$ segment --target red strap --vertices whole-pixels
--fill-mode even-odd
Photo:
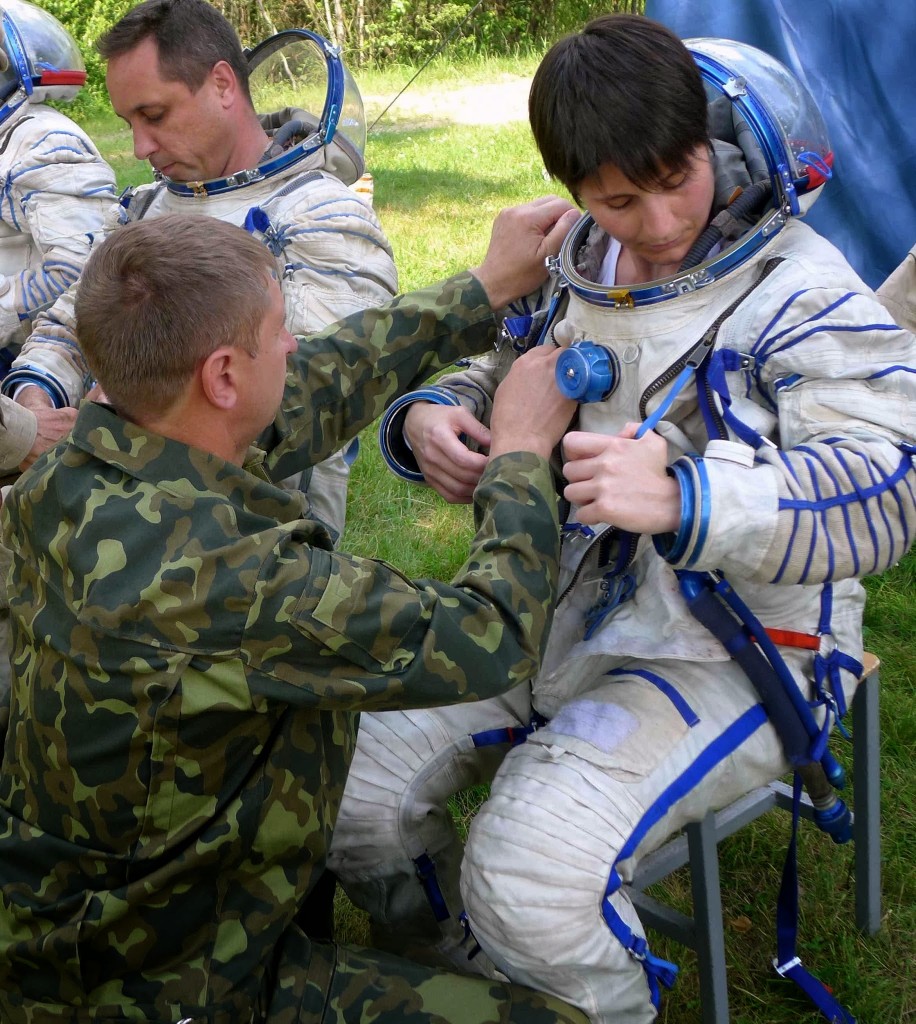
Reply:
[[[41,71],[41,80],[40,84],[43,86],[57,86],[76,85],[80,86],[84,84],[86,80],[86,72],[71,70],[63,70],[61,71],[45,69]]]
[[[817,651],[821,646],[821,636],[809,634],[797,631],[771,628],[766,628],[765,633],[776,645],[799,648]]]

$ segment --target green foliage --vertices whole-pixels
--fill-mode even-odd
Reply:
[[[99,3],[94,0],[40,0],[40,5],[64,24],[79,44],[87,68],[87,85],[69,110],[84,110],[107,102],[104,81],[104,65],[94,47],[95,40],[134,4],[131,0],[105,0]]]
[[[441,51],[454,60],[485,54],[510,54],[540,49],[561,35],[577,28],[590,18],[611,10],[642,11],[645,0],[436,0],[256,0],[213,0],[214,5],[232,22],[245,45],[253,45],[280,29],[297,27],[318,31],[343,48],[350,66],[385,65],[391,62],[419,64]],[[88,109],[105,103],[104,66],[94,48],[95,40],[133,5],[135,0],[41,0],[41,4],[66,26],[82,48],[89,80],[76,109]]]

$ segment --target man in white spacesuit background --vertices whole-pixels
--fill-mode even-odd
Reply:
[[[52,15],[26,0],[3,0],[0,9],[0,175],[3,186],[0,216],[0,376],[6,372],[30,330],[35,317],[75,281],[116,195],[114,174],[84,131],[71,120],[44,101],[73,99],[86,78],[83,60],[74,39]],[[36,441],[46,447],[68,430],[75,417],[75,410],[44,409],[35,414],[3,397],[0,436],[0,474],[13,473],[26,458]]]
[[[397,292],[397,277],[390,247],[373,209],[347,187],[363,174],[364,119],[360,95],[335,50],[319,37],[304,31],[283,32],[246,56],[230,23],[205,0],[146,0],[123,16],[96,44],[107,61],[107,86],[114,110],[132,129],[136,157],[150,161],[159,181],[129,191],[107,225],[168,213],[204,214],[247,227],[275,253],[281,273],[289,330],[306,334],[359,309],[384,303]],[[3,388],[31,408],[75,406],[86,391],[87,369],[75,341],[72,291],[40,318]],[[348,464],[340,452],[315,468],[304,486],[316,514],[339,534],[344,528]],[[290,95],[318,109],[256,109],[255,104],[273,102],[288,103]]]
[[[722,572],[743,605],[747,623],[805,734],[805,756],[814,759],[820,729],[843,712],[861,671],[863,590],[855,577],[884,570],[909,549],[916,527],[914,344],[834,247],[799,220],[831,174],[832,156],[817,106],[783,66],[755,49],[721,40],[681,41],[661,25],[638,16],[610,14],[554,45],[534,77],[529,103],[533,131],[546,167],[588,210],[565,242],[545,312],[512,316],[499,350],[391,406],[379,430],[384,455],[403,477],[428,482],[450,501],[468,501],[484,464],[493,389],[519,351],[539,343],[570,347],[558,382],[581,400],[577,428],[563,442],[566,523],[560,598],[543,666],[530,692],[459,708],[364,714],[329,863],[356,902],[371,911],[377,942],[406,935],[469,969],[492,969],[560,995],[603,1024],[643,1024],[653,1019],[672,967],[652,957],[625,887],[641,857],[686,823],[787,771],[787,754],[747,674],[688,608],[692,582],[709,591]],[[444,803],[450,794],[494,774],[490,796],[473,820],[464,856]],[[467,945],[457,948],[464,920],[487,956],[467,960]]]

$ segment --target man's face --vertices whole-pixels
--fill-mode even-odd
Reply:
[[[281,290],[275,278],[271,277],[268,285],[269,305],[258,332],[258,351],[249,357],[250,374],[246,373],[244,403],[253,423],[252,438],[256,436],[273,421],[281,402],[284,393],[287,368],[287,356],[297,349],[297,341],[285,326],[285,306]]]
[[[158,47],[154,39],[148,37],[131,50],[111,59],[108,64],[106,82],[113,109],[132,129],[136,158],[148,161],[155,170],[172,179],[181,182],[205,180],[224,176],[239,168],[226,168],[234,141],[234,125],[227,113],[219,75],[213,69],[198,90],[193,93],[184,82],[163,79],[159,70]]]
[[[641,280],[646,281],[674,273],[708,223],[714,194],[714,174],[709,151],[701,145],[694,153],[687,172],[669,175],[663,188],[649,191],[634,184],[613,165],[604,163],[594,175],[584,180],[579,189],[579,198],[598,225],[619,242],[641,272]]]

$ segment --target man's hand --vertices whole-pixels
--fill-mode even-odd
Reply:
[[[491,434],[490,457],[513,451],[531,451],[548,459],[562,437],[577,407],[576,402],[563,396],[555,384],[555,368],[561,349],[539,347],[531,350],[516,360],[506,377],[497,388],[491,415]]]
[[[35,440],[29,453],[20,465],[21,470],[28,468],[39,456],[52,447],[72,429],[77,415],[77,410],[72,408],[56,409],[52,407],[33,408],[37,420],[38,428]],[[40,389],[30,387],[29,391],[36,391]]]
[[[568,483],[564,491],[565,498],[577,507],[576,520],[584,524],[610,523],[629,532],[652,534],[677,531],[680,523],[680,492],[676,481],[667,474],[667,445],[663,438],[651,431],[639,439],[634,439],[639,424],[629,423],[618,436],[571,431],[563,440],[565,462],[563,471]]]
[[[535,290],[547,277],[546,258],[557,254],[565,237],[582,214],[568,201],[556,196],[546,196],[522,205],[501,210],[494,221],[488,251],[482,263],[471,271],[482,284],[494,309],[502,309],[514,300]]]
[[[449,503],[471,503],[474,490],[487,462],[487,455],[470,451],[461,438],[462,434],[486,448],[490,443],[490,431],[463,407],[417,402],[410,406],[404,421],[404,433],[427,483]]]

